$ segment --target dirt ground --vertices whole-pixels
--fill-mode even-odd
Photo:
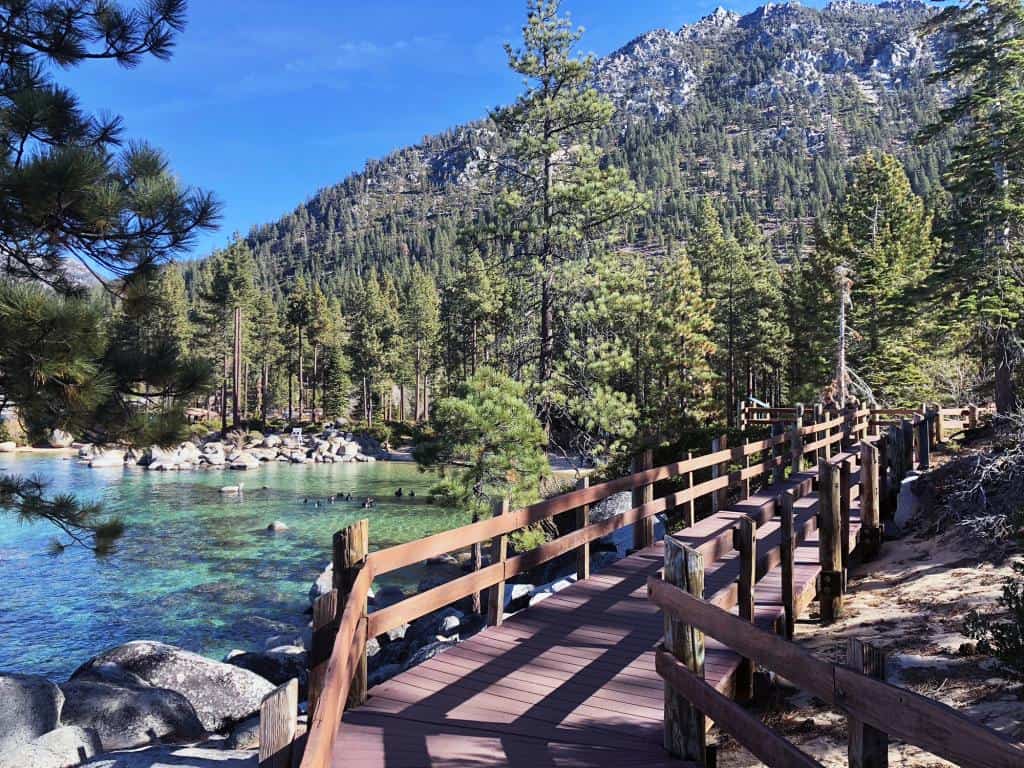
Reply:
[[[976,543],[968,542],[958,530],[937,537],[926,534],[929,511],[918,511],[895,540],[887,540],[878,559],[852,568],[842,619],[826,629],[817,624],[817,605],[797,626],[795,641],[818,656],[840,663],[845,661],[846,638],[855,637],[884,649],[888,653],[887,675],[890,682],[950,705],[976,721],[1024,742],[1024,683],[1015,679],[998,661],[975,652],[973,643],[963,633],[965,615],[972,609],[993,605],[1000,594],[1003,580],[1011,574],[1011,562],[1022,557],[1019,552],[995,561]],[[846,717],[823,706],[820,701],[781,682],[763,694],[755,704],[766,723],[825,766],[848,766]],[[933,767],[953,765],[915,747],[890,742],[889,766]],[[758,760],[716,729],[710,737],[719,744],[719,765],[734,768],[762,765]]]

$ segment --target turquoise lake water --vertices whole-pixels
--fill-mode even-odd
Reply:
[[[71,491],[83,499],[97,500],[126,523],[126,531],[110,555],[98,556],[79,547],[69,547],[60,555],[49,554],[56,529],[46,524],[24,525],[0,510],[0,671],[43,674],[61,682],[80,664],[104,649],[134,639],[155,639],[219,658],[232,648],[262,648],[263,640],[286,625],[304,624],[308,588],[330,558],[331,533],[362,517],[369,517],[371,550],[411,540],[469,522],[468,513],[393,499],[395,488],[414,489],[421,499],[435,480],[409,463],[289,464],[271,462],[246,472],[228,471],[150,472],[140,468],[91,469],[69,458],[34,454],[0,455],[0,473],[35,474],[51,481],[53,491]],[[359,502],[325,504],[327,495],[351,492],[360,500],[369,495],[382,500],[373,510],[363,510]],[[416,585],[420,575],[414,569],[394,576],[399,585]],[[245,481],[242,498],[220,494],[220,487]],[[290,529],[277,535],[265,532],[268,522],[284,521]]]

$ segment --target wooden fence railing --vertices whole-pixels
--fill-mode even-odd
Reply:
[[[780,483],[788,472],[802,471],[808,458],[815,464],[866,438],[874,413],[866,409],[831,414],[819,410],[809,414],[800,405],[792,409],[788,422],[775,422],[771,436],[660,466],[640,469],[630,475],[590,486],[583,482],[577,489],[514,511],[498,503],[491,518],[369,554],[366,519],[334,535],[334,591],[319,598],[314,606],[314,641],[310,656],[310,726],[300,768],[327,768],[344,708],[362,703],[366,695],[366,641],[461,599],[488,593],[490,624],[502,621],[505,581],[557,557],[576,552],[579,578],[589,577],[588,545],[624,527],[635,525],[637,545],[647,546],[643,523],[664,512],[681,513],[687,525],[695,522],[697,500],[710,499],[709,508],[717,510],[729,493],[741,499],[749,495],[753,483]],[[447,553],[471,548],[478,554],[488,542],[493,555],[486,567],[477,556],[474,571],[371,613],[366,600],[375,578]],[[893,490],[886,477],[899,478],[926,453],[931,442],[927,430],[934,419],[918,414],[925,428],[924,453],[914,450],[921,441],[919,432],[894,429],[877,441],[880,466],[889,468],[879,483],[883,511]],[[506,537],[514,531],[571,512],[575,528],[529,551],[507,556]],[[634,492],[634,507],[604,521],[590,523],[584,511],[591,505],[625,490]],[[672,480],[663,496],[654,498],[654,484]],[[634,466],[649,466],[649,460]]]
[[[656,655],[656,667],[666,686],[665,721],[665,748],[680,758],[707,766],[706,718],[711,718],[715,724],[768,766],[809,767],[820,764],[703,680],[704,635],[714,638],[747,659],[773,671],[848,717],[850,766],[886,765],[889,735],[967,768],[1008,768],[1024,765],[1024,747],[970,720],[948,706],[864,674],[869,670],[878,675],[885,664],[871,648],[853,640],[848,648],[848,667],[826,662],[780,636],[755,628],[749,621],[702,600],[698,588],[702,583],[702,560],[698,552],[666,540],[664,580],[652,577],[648,581],[649,597],[665,612],[665,643]]]

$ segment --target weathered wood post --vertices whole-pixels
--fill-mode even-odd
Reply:
[[[842,581],[841,538],[842,532],[840,490],[840,469],[822,459],[819,463],[819,489],[818,493],[819,509],[818,515],[819,541],[819,560],[821,567],[819,593],[821,620],[823,624],[830,624],[841,615],[842,605]]]
[[[822,403],[815,403],[813,411],[813,421],[816,426],[820,424],[824,421],[824,409]],[[816,429],[812,434],[812,442],[817,442],[823,438],[827,431]],[[820,447],[816,450],[815,459],[818,461],[828,458],[824,447]]]
[[[492,626],[499,626],[503,623],[504,605],[505,580],[503,579],[490,587],[488,606],[488,623]],[[492,555],[491,560],[492,564],[506,562],[507,552],[507,536],[502,534],[492,538]],[[501,499],[493,499],[491,506],[492,516],[496,517],[509,513],[509,501],[506,497]]]
[[[749,622],[754,623],[754,586],[756,578],[756,537],[754,521],[745,515],[739,521],[738,527],[733,530],[734,548],[739,552],[740,568],[738,583],[738,615]],[[750,659],[743,659],[736,673],[735,698],[740,701],[749,700],[753,695],[754,662]]]
[[[590,549],[589,542],[585,542],[577,549],[577,580],[582,581],[590,577]],[[575,512],[575,528],[579,530],[586,527],[589,523],[589,505],[580,505]],[[583,476],[577,481],[576,488],[580,490],[589,487],[589,477]]]
[[[879,514],[879,518],[891,516],[890,510],[891,506],[890,495],[889,463],[890,441],[888,431],[884,434],[879,435],[875,444],[877,451]]]
[[[906,419],[901,420],[903,456],[901,462],[901,468],[900,481],[902,482],[908,472],[912,471],[914,467],[914,450],[915,432],[913,423]]]
[[[634,548],[638,550],[652,546],[654,542],[654,516],[649,516],[634,524]],[[635,508],[653,501],[653,484],[648,483],[634,489],[632,503]],[[633,471],[635,473],[653,468],[653,449],[645,449],[640,455],[634,458]]]
[[[771,483],[777,485],[781,484],[784,480],[785,469],[783,457],[783,445],[781,439],[785,432],[785,425],[780,422],[772,423],[771,429],[771,433],[773,440],[778,441],[773,444],[770,454],[773,464],[771,471]],[[764,482],[768,483],[767,476]]]
[[[787,639],[792,639],[794,633],[796,616],[794,589],[794,574],[796,539],[794,527],[794,512],[795,494],[791,489],[781,495],[781,557],[782,591],[783,606],[785,611],[785,632]]]
[[[478,572],[482,567],[482,543],[478,541],[473,543],[471,550],[471,572]],[[482,615],[482,600],[480,591],[474,591],[471,595],[471,612],[476,615]],[[479,515],[475,509],[472,518],[473,523],[479,522]]]
[[[917,425],[918,433],[917,443],[918,445],[918,465],[921,470],[928,470],[930,466],[931,422],[931,414],[926,413],[922,415]]]
[[[842,427],[843,433],[841,444],[841,449],[847,449],[853,444],[856,433],[855,415],[857,408],[848,404],[844,406],[842,411],[844,420]]]
[[[791,468],[791,475],[795,475],[803,470],[803,439],[801,433],[803,426],[804,405],[798,403],[795,407],[794,423],[792,428],[790,442],[791,458],[790,462]]]
[[[672,755],[683,760],[693,761],[700,765],[704,764],[706,745],[706,724],[704,715],[666,682],[664,686],[664,747]],[[682,589],[700,600],[704,597],[704,568],[703,557],[699,552],[684,545],[672,537],[665,537],[665,560],[663,577],[666,582]],[[703,631],[676,620],[669,613],[664,613],[664,647],[692,672],[703,679],[704,673],[705,645]]]
[[[313,604],[312,646],[308,655],[308,711],[311,717],[315,712],[323,688],[327,665],[332,651],[337,632],[340,613],[338,606],[338,590],[332,588],[329,592],[318,597]]]
[[[888,768],[888,735],[852,717],[848,717],[848,752],[850,768]],[[882,681],[886,680],[886,653],[855,638],[849,638],[847,644],[847,666],[858,672]]]
[[[838,464],[840,479],[840,499],[841,553],[840,561],[842,566],[842,589],[845,594],[850,552],[850,534],[851,530],[850,521],[851,491],[851,465],[849,459],[844,459]]]
[[[349,599],[352,588],[359,573],[364,566],[368,555],[368,519],[363,519],[335,533],[333,539],[333,587],[338,591],[338,603],[339,619]],[[347,707],[362,705],[366,701],[367,685],[367,660],[364,640],[350,687]],[[367,617],[367,603],[365,597],[360,606],[361,617]]]
[[[868,415],[868,430],[867,434],[870,436],[877,436],[881,433],[879,422],[880,414],[878,414],[874,408],[869,408]]]
[[[977,428],[979,423],[978,416],[978,406],[972,403],[968,405],[968,429],[972,430]]]
[[[294,756],[294,743],[297,731],[298,701],[298,680],[294,677],[265,696],[261,702],[259,716],[259,740],[258,765],[262,768],[292,768]]]
[[[936,403],[935,406],[936,417],[935,430],[935,439],[937,444],[945,444],[945,425],[943,415],[943,411],[941,403]]]
[[[880,450],[869,442],[862,442],[861,447],[861,493],[860,498],[861,518],[860,541],[862,557],[866,562],[872,559],[879,553],[882,540],[882,533],[880,509]]]
[[[686,525],[683,527],[692,527],[696,522],[696,503],[692,495],[686,503],[685,512]],[[687,489],[692,491],[694,484],[694,472],[691,470],[686,473],[687,483]],[[693,451],[687,451],[687,461],[693,460]]]
[[[715,490],[710,494],[710,498],[712,507],[712,513],[716,513],[720,510],[728,507],[728,483],[723,488]],[[711,476],[713,480],[728,475],[729,459],[713,464],[711,468]],[[714,453],[728,449],[728,436],[724,434],[712,440],[711,452]]]

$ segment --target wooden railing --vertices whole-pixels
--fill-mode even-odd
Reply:
[[[706,718],[711,718],[715,724],[768,766],[819,766],[820,764],[703,680],[704,635],[712,637],[751,661],[769,669],[848,717],[850,765],[885,765],[889,735],[967,768],[1009,768],[1024,765],[1024,747],[970,720],[948,706],[864,674],[867,669],[879,674],[878,663],[871,664],[872,649],[855,641],[849,644],[848,658],[857,668],[829,663],[777,635],[755,628],[748,620],[705,602],[699,593],[702,565],[699,553],[677,544],[666,544],[665,580],[651,577],[648,582],[649,597],[666,615],[665,643],[656,655],[656,667],[666,684],[666,748],[680,758],[707,766]]]
[[[505,581],[560,556],[576,551],[580,579],[589,577],[588,545],[624,527],[634,525],[637,545],[647,546],[642,524],[662,512],[681,512],[687,525],[696,521],[695,502],[709,498],[712,511],[719,508],[728,493],[745,499],[754,482],[779,483],[789,473],[802,472],[808,456],[815,464],[864,439],[871,428],[872,412],[867,409],[830,414],[819,411],[808,415],[797,405],[786,423],[775,422],[772,436],[639,471],[620,478],[575,490],[514,511],[498,503],[491,518],[369,554],[365,520],[334,535],[334,591],[319,598],[314,606],[314,647],[310,654],[310,726],[301,768],[327,768],[344,708],[364,702],[366,693],[366,641],[461,599],[489,591],[490,623],[499,625],[503,614]],[[476,566],[470,573],[371,613],[367,609],[368,592],[375,578],[441,555],[473,547]],[[566,513],[574,513],[575,528],[527,552],[506,556],[506,537],[513,532]],[[894,429],[877,441],[880,464],[898,479],[915,463],[915,432],[909,432],[909,455],[906,441]],[[634,507],[601,522],[588,523],[586,508],[622,491],[634,491]],[[654,484],[670,480],[683,487],[654,499]],[[490,542],[492,562],[483,567],[478,556],[484,544]],[[885,477],[878,482],[884,497],[892,491]],[[926,429],[932,420],[921,416]]]

